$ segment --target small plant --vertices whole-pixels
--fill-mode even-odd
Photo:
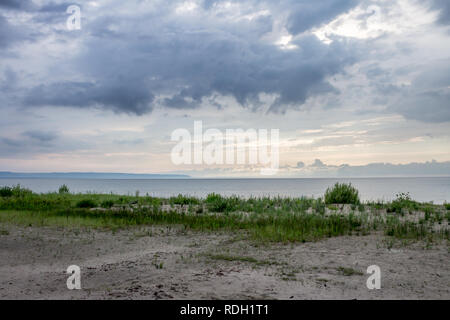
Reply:
[[[315,199],[313,206],[312,206],[316,213],[323,215],[325,212],[325,205],[321,198],[319,197],[316,201]]]
[[[206,201],[205,201],[208,206],[209,209],[214,212],[224,212],[226,209],[226,200],[219,194],[212,193],[207,195]]]
[[[195,213],[200,214],[202,214],[204,212],[203,205],[198,205],[195,209]]]
[[[114,201],[110,200],[105,200],[101,203],[101,207],[109,209],[110,208],[114,205]]]
[[[13,194],[12,188],[8,187],[9,186],[5,186],[1,188],[0,189],[0,196],[3,197],[11,197]]]
[[[96,207],[96,203],[93,200],[89,199],[84,199],[77,202],[76,207],[79,208],[92,208]]]
[[[58,191],[60,195],[61,194],[67,194],[69,193],[69,189],[67,185],[64,184],[60,186]]]
[[[235,197],[228,197],[226,198],[218,194],[213,193],[208,195],[205,201],[207,205],[209,210],[213,212],[230,212],[236,210],[237,207],[239,202],[239,198]]]
[[[193,197],[184,196],[180,194],[176,197],[171,197],[169,200],[171,204],[184,205],[192,205],[199,204],[200,202],[197,198]]]
[[[450,210],[450,203],[444,203],[444,208],[445,206],[446,210]]]
[[[425,207],[424,212],[425,215],[424,218],[427,222],[428,221],[434,213],[434,210],[433,209],[429,207]]]
[[[10,189],[12,193],[12,196],[17,197],[23,198],[28,196],[32,195],[32,191],[30,189],[24,188],[22,188],[19,184],[15,186],[14,186],[11,188]],[[8,193],[10,192],[8,191],[7,191]]]
[[[396,201],[410,201],[412,200],[409,192],[400,192],[402,193],[397,193],[396,196]]]
[[[396,199],[390,203],[390,204],[387,209],[387,212],[394,212],[402,214],[404,213],[404,210],[409,211],[418,209],[418,205],[417,202],[413,201],[410,196],[409,192],[403,192],[401,193],[397,193],[396,195]]]
[[[342,183],[336,183],[332,189],[328,188],[327,189],[324,196],[326,204],[358,204],[360,203],[358,190],[350,184]]]

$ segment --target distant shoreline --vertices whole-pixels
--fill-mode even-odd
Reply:
[[[369,176],[329,176],[325,177],[321,176],[308,176],[304,177],[298,176],[288,177],[284,176],[276,177],[220,177],[199,177],[182,174],[142,174],[120,173],[81,173],[62,173],[27,173],[5,172],[0,172],[0,179],[93,179],[116,180],[135,180],[158,179],[173,179],[206,180],[274,180],[311,179],[318,180],[335,179],[339,180],[348,179],[385,179],[432,178],[449,178],[450,175],[417,175],[411,176],[407,175]]]
[[[112,173],[90,172],[63,172],[41,173],[32,173],[10,172],[0,172],[0,178],[4,179],[27,178],[41,178],[73,179],[162,179],[185,178],[190,178],[190,175],[178,174],[146,174],[124,173]]]

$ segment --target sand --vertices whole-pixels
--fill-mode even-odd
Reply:
[[[21,227],[2,224],[0,238],[0,299],[7,299],[450,299],[450,256],[448,244],[444,242],[430,246],[419,242],[405,245],[398,242],[393,245],[381,234],[337,237],[310,243],[280,244],[258,244],[231,233],[217,233],[185,231],[182,227],[137,227],[115,232],[109,231],[73,229],[50,227]],[[81,290],[68,290],[66,283],[68,276],[65,271],[69,265],[78,265],[81,269]],[[378,265],[381,269],[381,289],[369,290],[365,284],[369,276],[366,272],[369,265]],[[355,271],[343,274],[342,268]]]

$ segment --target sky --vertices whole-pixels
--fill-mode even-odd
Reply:
[[[450,4],[447,0],[349,0],[213,1],[106,0],[92,1],[0,0],[0,171],[37,172],[70,172],[186,173],[196,176],[254,176],[259,174],[259,167],[251,164],[174,164],[170,155],[177,142],[171,139],[174,131],[181,128],[194,132],[194,121],[202,121],[204,130],[215,129],[224,132],[228,129],[279,129],[279,176],[300,176],[340,174],[361,174],[361,168],[379,168],[386,175],[404,172],[421,175],[430,172],[450,175]],[[78,5],[81,13],[81,30],[70,30],[67,25],[69,5]]]

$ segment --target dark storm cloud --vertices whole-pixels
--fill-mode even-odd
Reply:
[[[54,142],[58,139],[59,135],[58,133],[53,131],[37,130],[27,130],[18,135],[14,137],[0,137],[0,148],[2,157],[7,157],[14,156],[20,154],[30,154],[42,152],[48,152],[49,150],[53,150],[55,146]]]
[[[3,76],[0,72],[0,90],[5,91],[10,91],[15,88],[18,79],[17,74],[10,68],[8,67],[4,69]]]
[[[78,4],[75,2],[53,2],[53,1],[45,3],[41,6],[39,6],[31,0],[0,0],[0,8],[14,10],[30,11],[43,12],[65,12],[68,6],[72,4]]]
[[[44,143],[52,141],[56,139],[58,135],[57,134],[56,132],[52,132],[36,130],[31,130],[29,131],[25,131],[23,134],[23,135],[32,139],[33,140],[38,141]]]
[[[78,41],[80,50],[78,54],[62,62],[68,67],[58,66],[57,80],[50,74],[34,75],[39,84],[30,87],[22,94],[24,106],[41,106],[98,107],[114,111],[140,115],[150,112],[157,105],[178,109],[192,109],[198,107],[206,98],[212,106],[217,104],[212,97],[218,95],[231,96],[242,106],[256,109],[262,104],[259,98],[261,93],[272,94],[276,99],[269,108],[270,112],[281,113],[290,108],[301,108],[308,98],[329,93],[339,94],[338,90],[329,83],[328,78],[343,72],[346,67],[362,60],[372,44],[362,41],[340,38],[330,44],[324,44],[308,31],[329,21],[357,5],[359,0],[325,0],[321,2],[284,0],[278,4],[250,0],[239,2],[241,14],[253,14],[252,18],[234,18],[235,12],[231,14],[232,18],[215,6],[223,1],[205,1],[202,7],[206,10],[199,14],[177,15],[175,8],[182,2],[167,2],[155,10],[133,15],[121,14],[121,10],[111,11],[104,7],[101,14],[85,14],[90,18],[83,23],[82,30],[74,32],[58,31],[58,40],[63,42]],[[448,121],[448,83],[444,81],[439,87],[417,83],[407,89],[393,85],[392,74],[375,65],[364,71],[378,94],[371,100],[388,105],[390,110],[404,115],[409,118],[425,121]],[[296,45],[294,49],[284,49],[263,37],[272,32],[276,21],[281,16],[288,17],[284,24],[293,37],[290,45]],[[68,2],[47,2],[35,10],[33,22],[66,18],[65,9]],[[6,19],[0,16],[0,47],[5,47],[28,37],[11,27]],[[425,104],[432,112],[421,115]],[[443,9],[441,13],[445,13],[446,4],[435,1]],[[126,2],[127,9],[132,9],[134,4]],[[261,15],[255,14],[262,10],[267,12]],[[390,103],[397,96],[399,101]]]
[[[437,90],[431,90],[423,92],[413,92],[409,95],[405,95],[397,105],[391,108],[407,118],[427,122],[446,122],[450,121],[450,92],[445,92]]]
[[[70,2],[63,2],[59,3],[51,2],[35,8],[35,13],[33,16],[33,22],[44,23],[48,25],[54,25],[60,23],[64,23],[69,15],[65,12],[70,5],[75,5],[79,6],[82,11],[82,6],[76,3]]]
[[[53,130],[34,128],[29,130],[25,130],[19,133],[15,134],[2,133],[0,136],[0,151],[1,158],[12,158],[36,155],[36,154],[57,153],[71,151],[92,149],[90,150],[98,150],[97,140],[93,139],[79,139],[68,136],[58,130]]]
[[[28,105],[51,105],[77,107],[106,106],[116,112],[125,112],[140,115],[150,111],[150,104],[153,100],[153,96],[142,84],[138,83],[134,84],[124,79],[122,84],[116,83],[99,84],[78,82],[63,82],[46,85],[41,85],[33,88],[24,101]]]
[[[290,1],[285,1],[285,5],[290,8],[290,14],[288,20],[287,28],[292,34],[296,34],[304,32],[310,29],[321,25],[332,20],[339,15],[346,12],[357,5],[361,1],[353,0],[323,0],[319,1],[301,0],[292,0]]]
[[[7,18],[0,14],[0,49],[5,49],[15,44],[28,40],[33,40],[33,37],[31,35],[27,34],[28,28],[23,29],[19,27],[13,25],[9,22]],[[1,56],[1,51],[0,54]]]
[[[438,22],[442,24],[446,25],[450,24],[450,1],[448,0],[431,0],[431,3],[432,9],[439,10],[440,12],[438,18]]]
[[[248,1],[252,6],[256,7],[262,3],[274,10],[283,10],[288,13],[287,29],[290,33],[295,35],[309,30],[312,28],[317,27],[332,20],[339,15],[346,12],[352,8],[356,7],[361,1],[359,0],[323,0],[319,1],[303,0],[284,0],[280,1]],[[209,9],[213,8],[215,4],[219,4],[230,1],[226,0],[205,0],[203,4],[204,8]],[[237,3],[242,3],[242,1],[231,1]]]
[[[64,21],[67,16],[65,15],[67,8],[71,5],[77,5],[81,7],[81,5],[73,2],[51,2],[45,3],[40,6],[30,0],[0,0],[0,9],[12,10],[14,12],[19,12],[21,11],[34,14],[32,20],[36,22],[49,23],[54,23]]]
[[[417,76],[410,86],[404,87],[398,87],[397,90],[400,94],[399,98],[389,106],[389,110],[402,114],[405,118],[410,119],[427,122],[450,122],[450,61],[446,60],[436,64]]]
[[[351,45],[336,42],[329,46],[322,43],[314,36],[306,36],[296,40],[299,50],[283,50],[271,44],[262,44],[250,39],[244,39],[228,33],[168,31],[148,35],[123,37],[123,32],[114,38],[106,37],[104,32],[96,30],[102,36],[87,43],[88,51],[78,58],[79,69],[87,76],[96,80],[96,84],[66,82],[37,86],[29,92],[26,99],[27,105],[59,105],[84,107],[96,104],[118,111],[139,114],[151,111],[154,95],[161,94],[170,95],[161,102],[171,108],[193,108],[198,106],[203,99],[216,93],[233,96],[242,106],[257,103],[259,93],[270,93],[280,95],[270,109],[274,112],[282,111],[288,105],[302,105],[309,96],[337,91],[326,81],[326,77],[337,73],[354,60]]]
[[[47,12],[58,13],[58,14],[66,12],[67,8],[71,5],[76,5],[80,7],[82,6],[78,4],[73,2],[65,2],[59,3],[51,2],[46,4],[45,4],[37,10],[40,12]]]
[[[170,108],[186,109],[198,107],[202,100],[217,94],[232,96],[243,106],[258,107],[260,92],[279,96],[269,111],[282,112],[289,107],[298,108],[311,96],[338,91],[328,83],[327,78],[342,71],[344,67],[355,61],[351,43],[336,42],[331,45],[322,44],[314,35],[303,34],[292,41],[299,48],[291,50],[283,50],[272,43],[262,41],[260,37],[272,31],[273,19],[272,14],[230,21],[226,15],[207,13],[194,19],[173,14],[176,2],[164,5],[155,12],[130,17],[119,13],[109,14],[107,10],[105,14],[91,19],[76,36],[84,49],[76,58],[67,62],[80,74],[77,79],[90,79],[86,81],[73,81],[69,70],[66,79],[50,82],[51,75],[41,79],[42,83],[31,88],[26,92],[23,101],[26,106],[41,106],[45,105],[78,107],[82,108],[92,106],[101,107],[115,111],[140,115],[151,111],[157,103]],[[267,7],[292,12],[287,25],[294,34],[322,23],[351,7],[356,2],[328,0],[316,5],[309,1],[283,1],[278,9],[272,2],[267,2]],[[34,21],[65,19],[65,14],[55,16],[51,13],[65,9],[67,3],[49,2],[37,10]],[[307,22],[301,15],[302,10],[309,13]],[[252,1],[244,3],[251,14]]]
[[[0,8],[16,10],[30,10],[36,7],[35,6],[33,2],[34,1],[28,0],[1,0],[0,3]]]

